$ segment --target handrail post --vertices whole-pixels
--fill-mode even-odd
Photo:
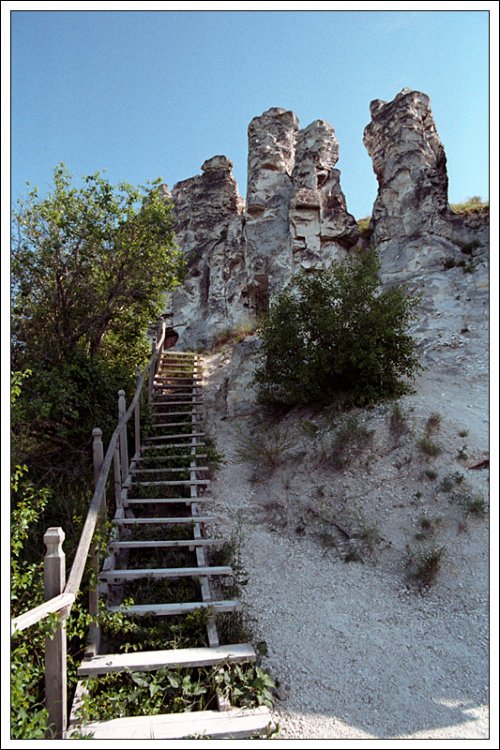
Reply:
[[[127,478],[129,469],[127,435],[127,426],[125,423],[119,436],[120,444],[121,468],[122,482],[124,483]],[[125,415],[126,411],[125,390],[118,390],[118,412],[119,420]]]
[[[45,692],[46,708],[48,712],[48,727],[46,733],[47,737],[63,738],[67,726],[67,651],[65,615],[61,613],[59,625],[52,636],[46,636],[45,643]],[[46,601],[63,593],[66,581],[65,556],[62,545],[66,535],[61,527],[49,527],[44,536],[44,540],[47,550],[44,560],[44,597]]]
[[[156,335],[153,335],[151,345],[152,343],[151,361],[149,374],[148,387],[148,402],[151,403],[153,395],[154,382],[154,378],[156,374],[157,367],[157,363],[156,348],[157,342]]]
[[[140,452],[141,447],[140,426],[140,398],[139,398],[136,405],[134,412],[134,425],[135,447],[135,455],[138,456]],[[137,390],[140,378],[140,370],[137,366],[136,371],[136,390]]]
[[[99,613],[99,583],[98,579],[100,570],[99,537],[94,542],[90,555],[90,560],[92,568],[94,572],[95,582],[89,591],[89,612],[95,618],[95,622],[91,625],[89,641],[89,648],[95,655],[98,651],[100,634],[97,620]],[[93,439],[93,462],[94,484],[97,485],[104,457],[102,438],[102,430],[95,427],[92,433]],[[98,537],[103,528],[102,519],[107,517],[105,489],[103,491],[96,530]]]
[[[121,496],[122,484],[121,472],[120,457],[120,452],[119,441],[117,441],[114,451],[113,459],[114,477],[115,499],[115,505],[117,509],[122,507],[122,500]]]

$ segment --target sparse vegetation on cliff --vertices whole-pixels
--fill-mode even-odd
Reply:
[[[405,293],[402,288],[381,289],[378,279],[379,260],[376,253],[371,251],[345,265],[335,265],[331,269],[306,276],[299,276],[272,302],[269,315],[260,326],[261,360],[256,375],[262,400],[292,405],[301,403],[334,401],[344,406],[372,404],[384,399],[399,396],[410,391],[408,379],[412,378],[419,366],[415,342],[406,331],[415,314],[415,299]]]

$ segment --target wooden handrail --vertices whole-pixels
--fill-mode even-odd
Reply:
[[[37,623],[52,613],[67,610],[65,614],[68,614],[75,599],[80,586],[96,526],[110,468],[121,431],[128,423],[139,401],[147,374],[156,368],[158,354],[162,349],[165,338],[166,326],[165,319],[161,319],[161,335],[149,361],[137,382],[135,394],[126,412],[119,421],[110,439],[96,484],[71,570],[63,593],[24,613],[11,620],[11,626],[12,632],[18,632]]]
[[[63,593],[16,617],[11,620],[11,633],[12,635],[23,630],[40,621],[52,613],[58,612],[71,606],[74,602],[76,598],[74,594],[67,593]]]
[[[98,478],[93,496],[82,532],[77,550],[64,592],[76,594],[79,589],[96,525],[109,472],[114,455],[115,447],[122,429],[129,421],[139,400],[146,375],[151,367],[151,360],[144,370],[138,382],[135,395],[125,414],[121,418],[111,437]]]

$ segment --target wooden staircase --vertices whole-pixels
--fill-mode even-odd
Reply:
[[[264,707],[245,709],[230,706],[222,692],[218,693],[209,710],[167,714],[132,716],[80,724],[75,709],[86,689],[86,680],[114,673],[150,673],[164,668],[191,669],[256,661],[256,653],[249,643],[221,644],[217,624],[218,614],[239,611],[239,601],[223,598],[223,592],[217,582],[234,574],[228,565],[210,565],[206,551],[220,541],[206,537],[206,525],[214,519],[199,509],[208,499],[204,494],[211,483],[207,477],[207,440],[202,428],[202,360],[197,354],[169,351],[163,353],[154,379],[151,406],[153,425],[151,433],[143,439],[130,464],[125,481],[121,481],[121,503],[113,521],[114,529],[100,577],[100,592],[106,595],[108,611],[132,618],[171,618],[205,610],[206,640],[203,646],[118,653],[107,652],[106,633],[93,651],[86,655],[78,670],[79,683],[66,737],[90,736],[95,739],[178,739],[190,737],[225,738],[257,736],[270,728],[270,711]],[[178,601],[170,601],[176,585],[183,594]],[[189,591],[198,592],[186,600],[186,580],[193,581]],[[161,599],[162,585],[168,585],[168,602]],[[128,602],[131,587],[135,587],[133,604]],[[147,601],[139,600],[145,591]],[[156,585],[159,599],[154,599]]]

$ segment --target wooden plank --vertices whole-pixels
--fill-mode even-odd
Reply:
[[[131,474],[146,473],[160,473],[173,472],[175,473],[188,471],[191,469],[188,467],[178,467],[176,468],[162,468],[142,469],[140,468],[131,470]],[[199,466],[201,467],[196,467],[196,471],[208,471],[209,467],[203,466]]]
[[[166,667],[179,668],[211,666],[221,664],[255,661],[256,655],[253,645],[246,643],[221,646],[213,648],[206,647],[149,651],[100,655],[83,661],[77,671],[78,676],[91,676],[113,672],[130,671],[152,671]]]
[[[197,382],[201,383],[203,378],[195,376],[187,373],[183,376],[173,375],[156,375],[154,382],[175,381],[183,381],[188,380],[191,382]]]
[[[230,566],[205,566],[204,568],[198,567],[168,568],[134,569],[115,569],[102,572],[99,577],[103,580],[129,580],[145,578],[152,579],[180,578],[187,577],[197,577],[201,575],[210,576],[221,576],[232,575],[232,570]]]
[[[191,418],[190,420],[186,421],[169,422],[155,423],[154,427],[157,429],[165,427],[187,426],[191,426],[193,423],[198,424],[204,420],[194,420],[194,423]],[[160,416],[170,416],[170,414],[165,415]]]
[[[201,411],[170,411],[164,416],[173,417],[191,417],[194,415],[198,417],[201,415]],[[163,416],[162,414],[158,414],[159,417]],[[156,419],[156,414],[155,417]]]
[[[166,448],[175,448],[198,447],[202,447],[206,446],[206,442],[198,442],[193,445],[189,443],[159,444],[159,445],[148,444],[146,447],[147,449],[156,450],[163,450]],[[168,458],[170,457],[167,453],[164,457]]]
[[[145,442],[148,441],[169,440],[185,438],[185,439],[189,439],[206,436],[206,432],[193,432],[189,433],[174,434],[170,435],[169,434],[163,435],[156,435],[153,437],[145,438]]]
[[[156,486],[164,485],[167,486],[194,486],[192,485],[201,486],[208,486],[212,480],[191,480],[177,479],[175,480],[166,480],[148,481],[144,481],[136,480],[133,485]]]
[[[241,607],[240,602],[229,600],[223,601],[199,602],[189,602],[166,604],[152,604],[124,606],[111,606],[106,609],[111,612],[119,612],[123,614],[141,616],[153,615],[154,616],[168,616],[185,614],[202,609],[213,609],[215,613],[219,612],[229,612],[237,610]]]
[[[191,454],[169,454],[164,456],[165,458],[172,459],[180,459],[191,458]],[[150,456],[142,456],[135,459],[136,462],[141,462],[151,460],[159,460],[158,457]],[[207,458],[207,454],[197,454],[196,457],[199,458]]]
[[[188,517],[179,517],[177,518],[173,517],[144,518],[140,517],[136,518],[122,518],[120,519],[116,518],[112,520],[114,524],[122,525],[143,524],[165,524],[172,525],[181,524],[206,523],[215,520],[215,516],[197,516],[195,517],[192,516]]]
[[[260,707],[251,709],[232,709],[228,711],[206,711],[172,714],[163,714],[148,716],[129,717],[89,723],[81,727],[76,727],[69,731],[66,736],[71,739],[72,732],[88,733],[92,739],[103,740],[121,739],[128,740],[146,740],[195,738],[218,739],[238,739],[266,733],[272,725],[271,715],[267,707]]]
[[[166,548],[187,547],[210,546],[223,543],[224,539],[210,539],[204,538],[202,539],[178,540],[159,540],[119,541],[117,540],[110,543],[108,547],[115,549],[128,548],[132,549],[149,548]]]
[[[75,600],[75,595],[71,593],[63,593],[24,613],[16,617],[11,620],[11,633],[19,632],[42,620],[52,613],[61,612],[72,605]]]
[[[183,405],[203,405],[203,401],[197,395],[197,400],[194,401],[190,400],[181,401],[159,402],[155,403],[153,399],[152,410],[157,410],[161,408],[172,406]]]
[[[125,502],[125,507],[132,505],[175,505],[184,504],[189,505],[193,501],[189,498],[160,498],[146,499],[130,498]],[[210,497],[199,499],[203,502],[208,502],[212,499]]]

